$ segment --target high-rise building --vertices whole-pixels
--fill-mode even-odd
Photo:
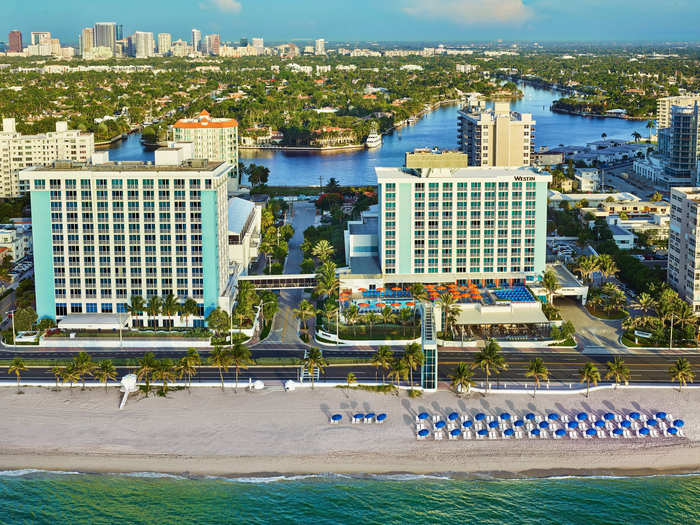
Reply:
[[[51,33],[49,32],[31,32],[31,45],[39,45],[43,40],[47,40],[51,38]]]
[[[21,31],[14,30],[9,32],[8,41],[8,51],[12,53],[21,53],[23,49],[22,39],[22,35]]]
[[[535,123],[531,114],[512,112],[508,102],[495,102],[492,109],[486,108],[483,101],[474,99],[458,112],[458,142],[460,151],[468,154],[470,166],[497,166],[512,167],[527,166],[531,165],[534,149]]]
[[[80,40],[80,55],[84,56],[90,53],[94,46],[94,36],[93,28],[85,28],[81,31]]]
[[[661,178],[664,185],[669,186],[686,186],[696,184],[697,171],[700,158],[700,134],[698,128],[700,124],[699,107],[697,102],[691,106],[679,106],[675,105],[671,107],[669,126],[658,130],[658,154],[662,161],[664,172]]]
[[[700,102],[700,94],[692,94],[688,95],[663,97],[657,99],[657,117],[656,128],[658,129],[669,128],[671,121],[672,106],[693,106],[695,102]]]
[[[257,38],[252,38],[252,47],[254,47],[258,52],[258,54],[262,54],[264,51],[264,39],[259,37],[255,37]]]
[[[191,40],[192,51],[195,53],[201,51],[202,45],[201,31],[197,29],[192,29],[192,42]]]
[[[133,53],[136,58],[148,58],[153,56],[155,46],[152,32],[144,32],[136,31],[132,37]]]
[[[113,22],[105,22],[101,23],[96,23],[94,26],[93,47],[105,47],[111,49],[114,54],[116,51],[116,24]]]
[[[161,55],[165,56],[171,54],[172,38],[171,34],[167,33],[159,33],[157,39],[158,37],[158,51]]]
[[[240,38],[239,43],[240,47],[247,47],[249,43],[248,38],[244,37],[242,38]]]
[[[690,304],[696,314],[700,313],[700,238],[697,234],[700,221],[700,187],[673,187],[670,191],[670,197],[671,211],[669,233],[667,279],[670,286],[678,292],[679,296]]]
[[[232,165],[232,177],[230,183],[230,189],[235,190],[238,186],[238,124],[235,119],[217,118],[212,118],[207,111],[203,110],[196,118],[178,120],[170,129],[171,139],[180,142],[192,142],[194,146],[194,158],[228,162]]]
[[[326,51],[325,50],[325,39],[319,39],[315,40],[315,54],[318,55],[325,55]]]
[[[56,131],[37,135],[22,135],[16,131],[15,119],[7,118],[3,120],[3,128],[0,134],[0,198],[14,198],[27,190],[19,184],[18,174],[20,170],[33,165],[43,165],[58,160],[64,160],[85,161],[89,160],[94,152],[94,137],[92,133],[88,133],[77,130],[69,130],[66,122],[56,122]]]
[[[119,314],[130,326],[168,326],[172,319],[162,315],[152,320],[145,315],[127,315],[127,305],[133,296],[143,297],[175,295],[182,301],[191,297],[199,304],[199,314],[188,322],[203,327],[206,316],[219,306],[229,309],[235,290],[229,264],[227,176],[232,167],[224,162],[190,159],[191,144],[184,144],[156,150],[155,162],[109,163],[106,152],[97,155],[92,163],[56,162],[49,166],[28,168],[21,173],[30,189],[34,248],[34,274],[38,318],[59,319],[71,314],[102,314],[95,321]]]
[[[206,50],[203,50],[208,54],[218,56],[220,53],[220,34],[213,34],[211,35],[207,35],[205,40],[206,44]]]
[[[123,40],[124,36],[123,28],[123,24],[117,24],[115,28],[115,36],[116,40]]]

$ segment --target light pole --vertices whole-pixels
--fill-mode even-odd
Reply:
[[[15,345],[16,341],[15,324],[14,319],[14,315],[16,311],[16,309],[12,310],[11,309],[8,313],[11,318],[12,326],[13,337],[12,344]]]

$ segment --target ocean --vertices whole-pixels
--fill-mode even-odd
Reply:
[[[579,477],[509,480],[462,480],[439,476],[403,476],[357,477],[334,475],[257,478],[193,478],[147,473],[113,475],[47,472],[43,471],[10,471],[0,473],[0,523],[7,524],[83,524],[191,524],[280,524],[303,523],[326,524],[400,524],[465,523],[493,524],[510,523],[536,524],[549,523],[574,524],[635,524],[700,523],[700,476],[612,477],[587,478]]]

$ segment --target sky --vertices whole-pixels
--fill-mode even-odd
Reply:
[[[101,21],[115,21],[124,25],[125,35],[136,31],[169,32],[176,38],[188,39],[194,26],[205,34],[219,33],[223,40],[237,40],[242,37],[262,36],[269,41],[285,41],[324,38],[328,41],[479,41],[483,40],[570,41],[673,41],[698,40],[700,21],[700,0],[32,0],[0,0],[0,40],[6,40],[9,30],[20,29],[28,40],[30,31],[49,31],[66,43],[76,42],[80,29]]]

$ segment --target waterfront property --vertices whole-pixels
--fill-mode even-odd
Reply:
[[[700,189],[696,187],[679,187],[671,189],[671,214],[668,249],[668,264],[667,277],[669,285],[677,291],[679,296],[690,304],[696,314],[700,312],[700,277],[695,270],[698,266],[700,249],[697,239],[697,231],[700,218],[698,206],[700,202]]]
[[[32,167],[22,171],[21,176],[31,190],[35,282],[38,318],[60,319],[73,314],[126,314],[133,296],[145,298],[173,294],[181,300],[192,297],[199,307],[198,314],[189,318],[198,326],[217,305],[229,310],[235,289],[230,267],[227,179],[232,167],[226,162],[192,159],[192,144],[187,143],[156,151],[154,164],[138,162],[106,162],[106,155],[96,155],[92,163],[56,162],[44,167]],[[172,319],[162,316],[149,317],[148,324],[152,326],[169,326]],[[146,325],[146,317],[132,311],[130,326]]]

